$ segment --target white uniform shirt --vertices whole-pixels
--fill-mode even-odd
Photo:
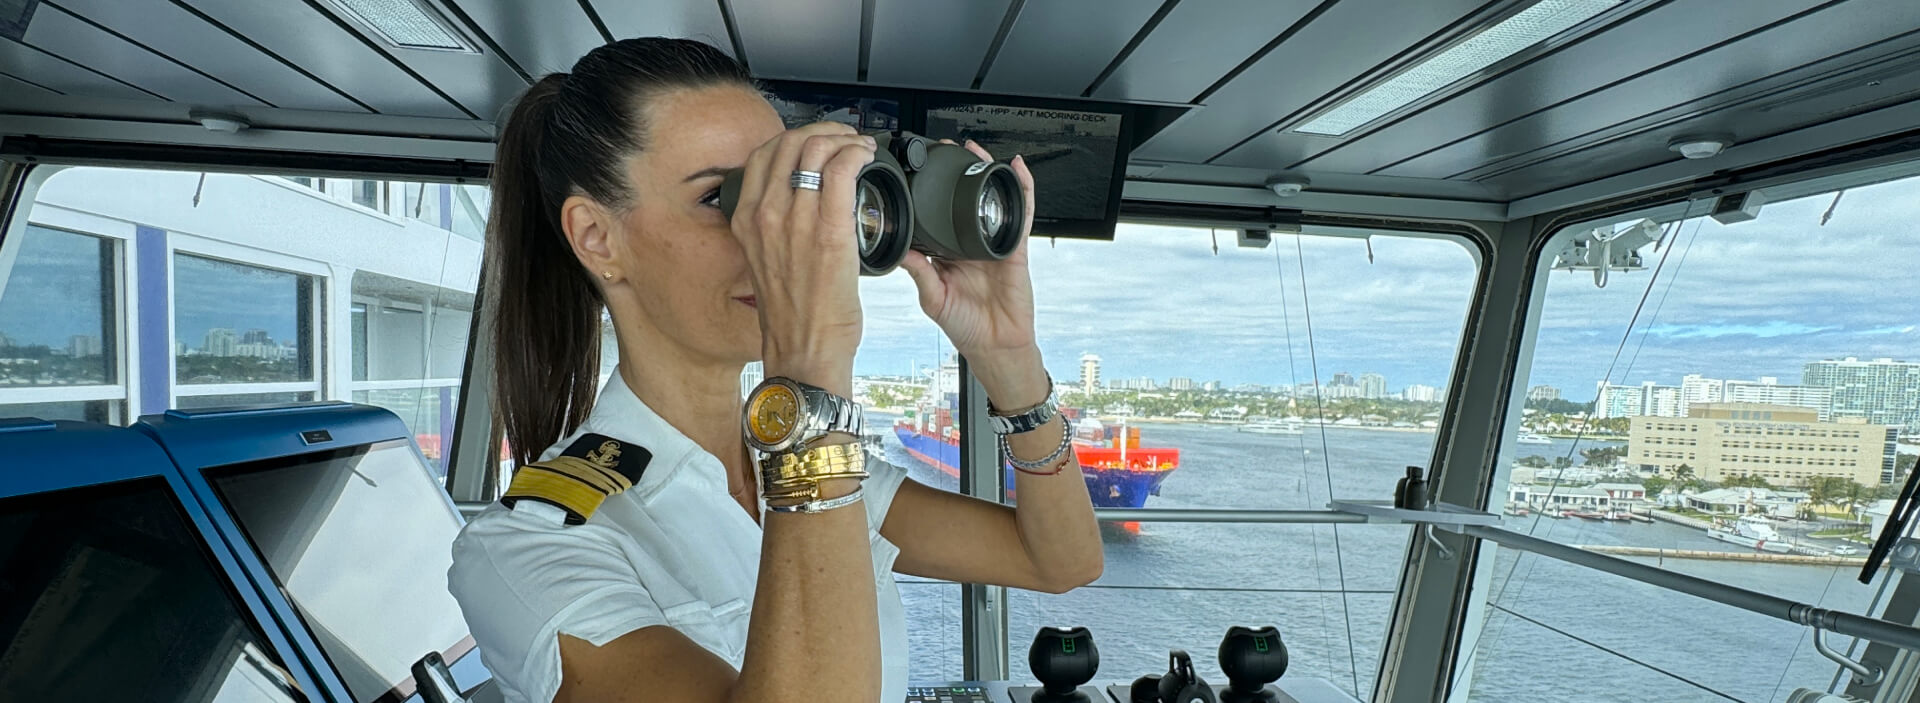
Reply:
[[[555,511],[513,510],[494,504],[472,519],[455,540],[448,581],[487,665],[508,701],[548,702],[557,694],[562,678],[557,636],[563,633],[601,646],[633,630],[656,625],[671,626],[738,669],[742,666],[761,548],[762,530],[730,494],[722,462],[666,422],[634,395],[616,371],[602,390],[591,416],[576,433],[547,449],[541,460],[556,456],[581,434],[596,433],[648,449],[654,456],[633,488],[608,499],[584,525],[561,525]],[[899,701],[905,698],[907,655],[903,607],[891,569],[899,550],[880,535],[880,527],[906,472],[885,462],[870,462],[864,492],[878,601],[883,680],[881,701]]]

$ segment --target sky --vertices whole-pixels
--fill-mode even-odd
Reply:
[[[1217,255],[1208,230],[1122,225],[1112,242],[1036,240],[1032,253],[1038,335],[1050,372],[1062,382],[1077,378],[1081,352],[1100,354],[1104,380],[1144,376],[1276,385],[1313,379],[1315,362],[1323,383],[1337,372],[1383,374],[1394,392],[1412,383],[1448,387],[1478,266],[1472,252],[1455,242],[1379,232],[1370,238],[1300,235],[1278,235],[1269,249],[1237,249],[1233,230],[1221,230]],[[1833,201],[1832,194],[1767,204],[1758,220],[1725,226],[1703,217],[1683,223],[1668,247],[1641,249],[1648,270],[1612,273],[1606,288],[1597,288],[1590,272],[1551,271],[1546,278],[1528,384],[1554,385],[1570,400],[1589,401],[1611,362],[1615,383],[1677,385],[1687,372],[1734,380],[1773,376],[1797,384],[1805,362],[1835,357],[1920,359],[1920,296],[1913,295],[1912,271],[1920,261],[1920,178],[1850,189],[1824,227],[1819,218]],[[861,282],[867,327],[856,371],[863,374],[898,374],[936,359],[937,329],[919,311],[910,278],[897,273]],[[1661,256],[1669,258],[1617,363],[1613,355]],[[1303,296],[1311,305],[1311,336]]]

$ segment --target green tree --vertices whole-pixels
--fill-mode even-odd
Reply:
[[[1561,469],[1569,468],[1574,465],[1570,458],[1563,456],[1557,456],[1552,459],[1554,468]]]
[[[1683,463],[1673,469],[1673,478],[1677,483],[1686,484],[1695,480],[1694,468],[1687,464]]]
[[[1658,476],[1651,476],[1642,479],[1642,485],[1646,493],[1647,498],[1652,499],[1664,492],[1671,483],[1669,480]]]
[[[1607,447],[1597,447],[1581,450],[1584,463],[1592,465],[1609,465],[1626,455],[1623,447]]]
[[[1516,465],[1535,468],[1544,468],[1550,465],[1545,457],[1540,455],[1529,455],[1520,458],[1515,461]]]

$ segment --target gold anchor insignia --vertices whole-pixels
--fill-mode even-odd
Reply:
[[[596,450],[588,452],[584,458],[588,462],[605,469],[615,469],[619,463],[618,459],[621,453],[620,442],[613,440],[607,440]]]

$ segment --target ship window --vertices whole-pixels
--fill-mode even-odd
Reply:
[[[315,288],[312,277],[293,272],[180,252],[173,257],[175,366],[178,395],[199,394],[193,385],[236,385],[315,382]]]
[[[1573,402],[1604,401],[1593,412],[1623,409],[1636,416],[1679,415],[1679,403],[1738,402],[1720,382],[1774,377],[1781,388],[1767,405],[1792,404],[1817,394],[1786,391],[1803,386],[1831,395],[1832,407],[1808,406],[1799,412],[1828,413],[1846,403],[1871,403],[1881,421],[1908,431],[1920,429],[1920,411],[1870,397],[1847,385],[1897,361],[1861,362],[1911,353],[1911,321],[1920,317],[1920,300],[1906,294],[1908,270],[1879,263],[1920,259],[1920,177],[1768,202],[1756,220],[1724,225],[1708,217],[1650,220],[1635,217],[1562,229],[1543,248],[1527,347],[1516,388],[1544,384],[1567,388]],[[1605,691],[1606,697],[1641,700],[1782,700],[1798,686],[1826,692],[1834,681],[1835,666],[1814,651],[1807,628],[1497,546],[1478,592],[1486,599],[1461,661],[1472,700],[1537,698],[1538,673],[1550,668],[1562,690]],[[1821,447],[1804,471],[1782,472],[1786,452],[1807,450],[1777,439],[1807,435],[1807,423],[1772,420],[1785,412],[1750,408],[1724,408],[1737,422],[1703,423],[1712,451],[1682,473],[1665,466],[1658,480],[1600,462],[1593,477],[1611,482],[1653,482],[1691,492],[1690,507],[1628,501],[1628,510],[1656,513],[1652,523],[1510,518],[1506,527],[1540,538],[1595,549],[1646,547],[1723,552],[1726,559],[1661,558],[1663,568],[1827,608],[1876,617],[1876,595],[1889,584],[1885,572],[1872,584],[1857,583],[1858,561],[1840,565],[1762,560],[1755,551],[1824,554],[1846,543],[1799,515],[1847,515],[1843,507],[1882,490],[1881,450],[1852,454]],[[1552,268],[1573,258],[1571,245],[1632,236],[1642,266],[1608,272],[1605,287],[1596,286],[1594,271]],[[1695,509],[1748,513],[1747,498],[1728,495],[1760,484],[1814,495],[1754,493],[1771,538],[1689,527]],[[1566,459],[1617,446],[1636,453],[1648,441],[1643,428],[1617,437],[1592,432],[1559,450]],[[1507,481],[1504,470],[1492,496],[1553,495],[1577,489],[1570,477]],[[1913,397],[1920,387],[1894,381],[1888,398]],[[1635,613],[1631,627],[1619,627],[1621,609]],[[1517,511],[1523,505],[1496,499],[1494,505]]]
[[[256,623],[240,605],[228,581],[161,479],[149,478],[107,485],[0,499],[0,593],[0,650],[6,653],[0,672],[0,688],[10,700],[55,701],[143,700],[285,702],[306,700]]]
[[[1478,258],[1461,240],[1423,233],[1311,228],[1301,235],[1276,235],[1266,248],[1238,248],[1233,231],[1122,224],[1111,242],[1034,240],[1029,251],[1040,345],[1064,403],[1077,409],[1108,446],[1079,449],[1099,506],[1182,508],[1324,509],[1330,500],[1386,500],[1408,465],[1430,466],[1478,269]],[[1167,647],[1210,652],[1230,624],[1275,624],[1288,634],[1293,659],[1289,671],[1323,678],[1366,699],[1370,694],[1410,532],[1405,526],[1193,524],[1147,522],[1106,525],[1106,574],[1092,585],[1061,595],[1011,591],[1007,649],[1018,660],[1041,625],[1103,622],[1099,641],[1122,643],[1102,650],[1102,671],[1164,671]],[[1256,552],[1264,561],[1299,565],[1283,574],[1191,565],[1235,563]],[[1194,657],[1210,680],[1224,680],[1214,656]],[[1151,615],[1180,611],[1177,623]]]
[[[10,275],[0,276],[0,416],[37,416],[46,419],[96,419],[106,422],[116,421],[123,413],[126,390],[122,380],[121,292],[117,275],[120,245],[118,239],[30,224],[21,231],[19,244],[5,243],[15,254]]]
[[[450,440],[476,302],[473,288],[432,286],[363,269],[353,274],[350,324],[353,376],[348,385],[352,401],[387,407],[404,421],[436,471],[443,473],[449,457],[446,444]]]

